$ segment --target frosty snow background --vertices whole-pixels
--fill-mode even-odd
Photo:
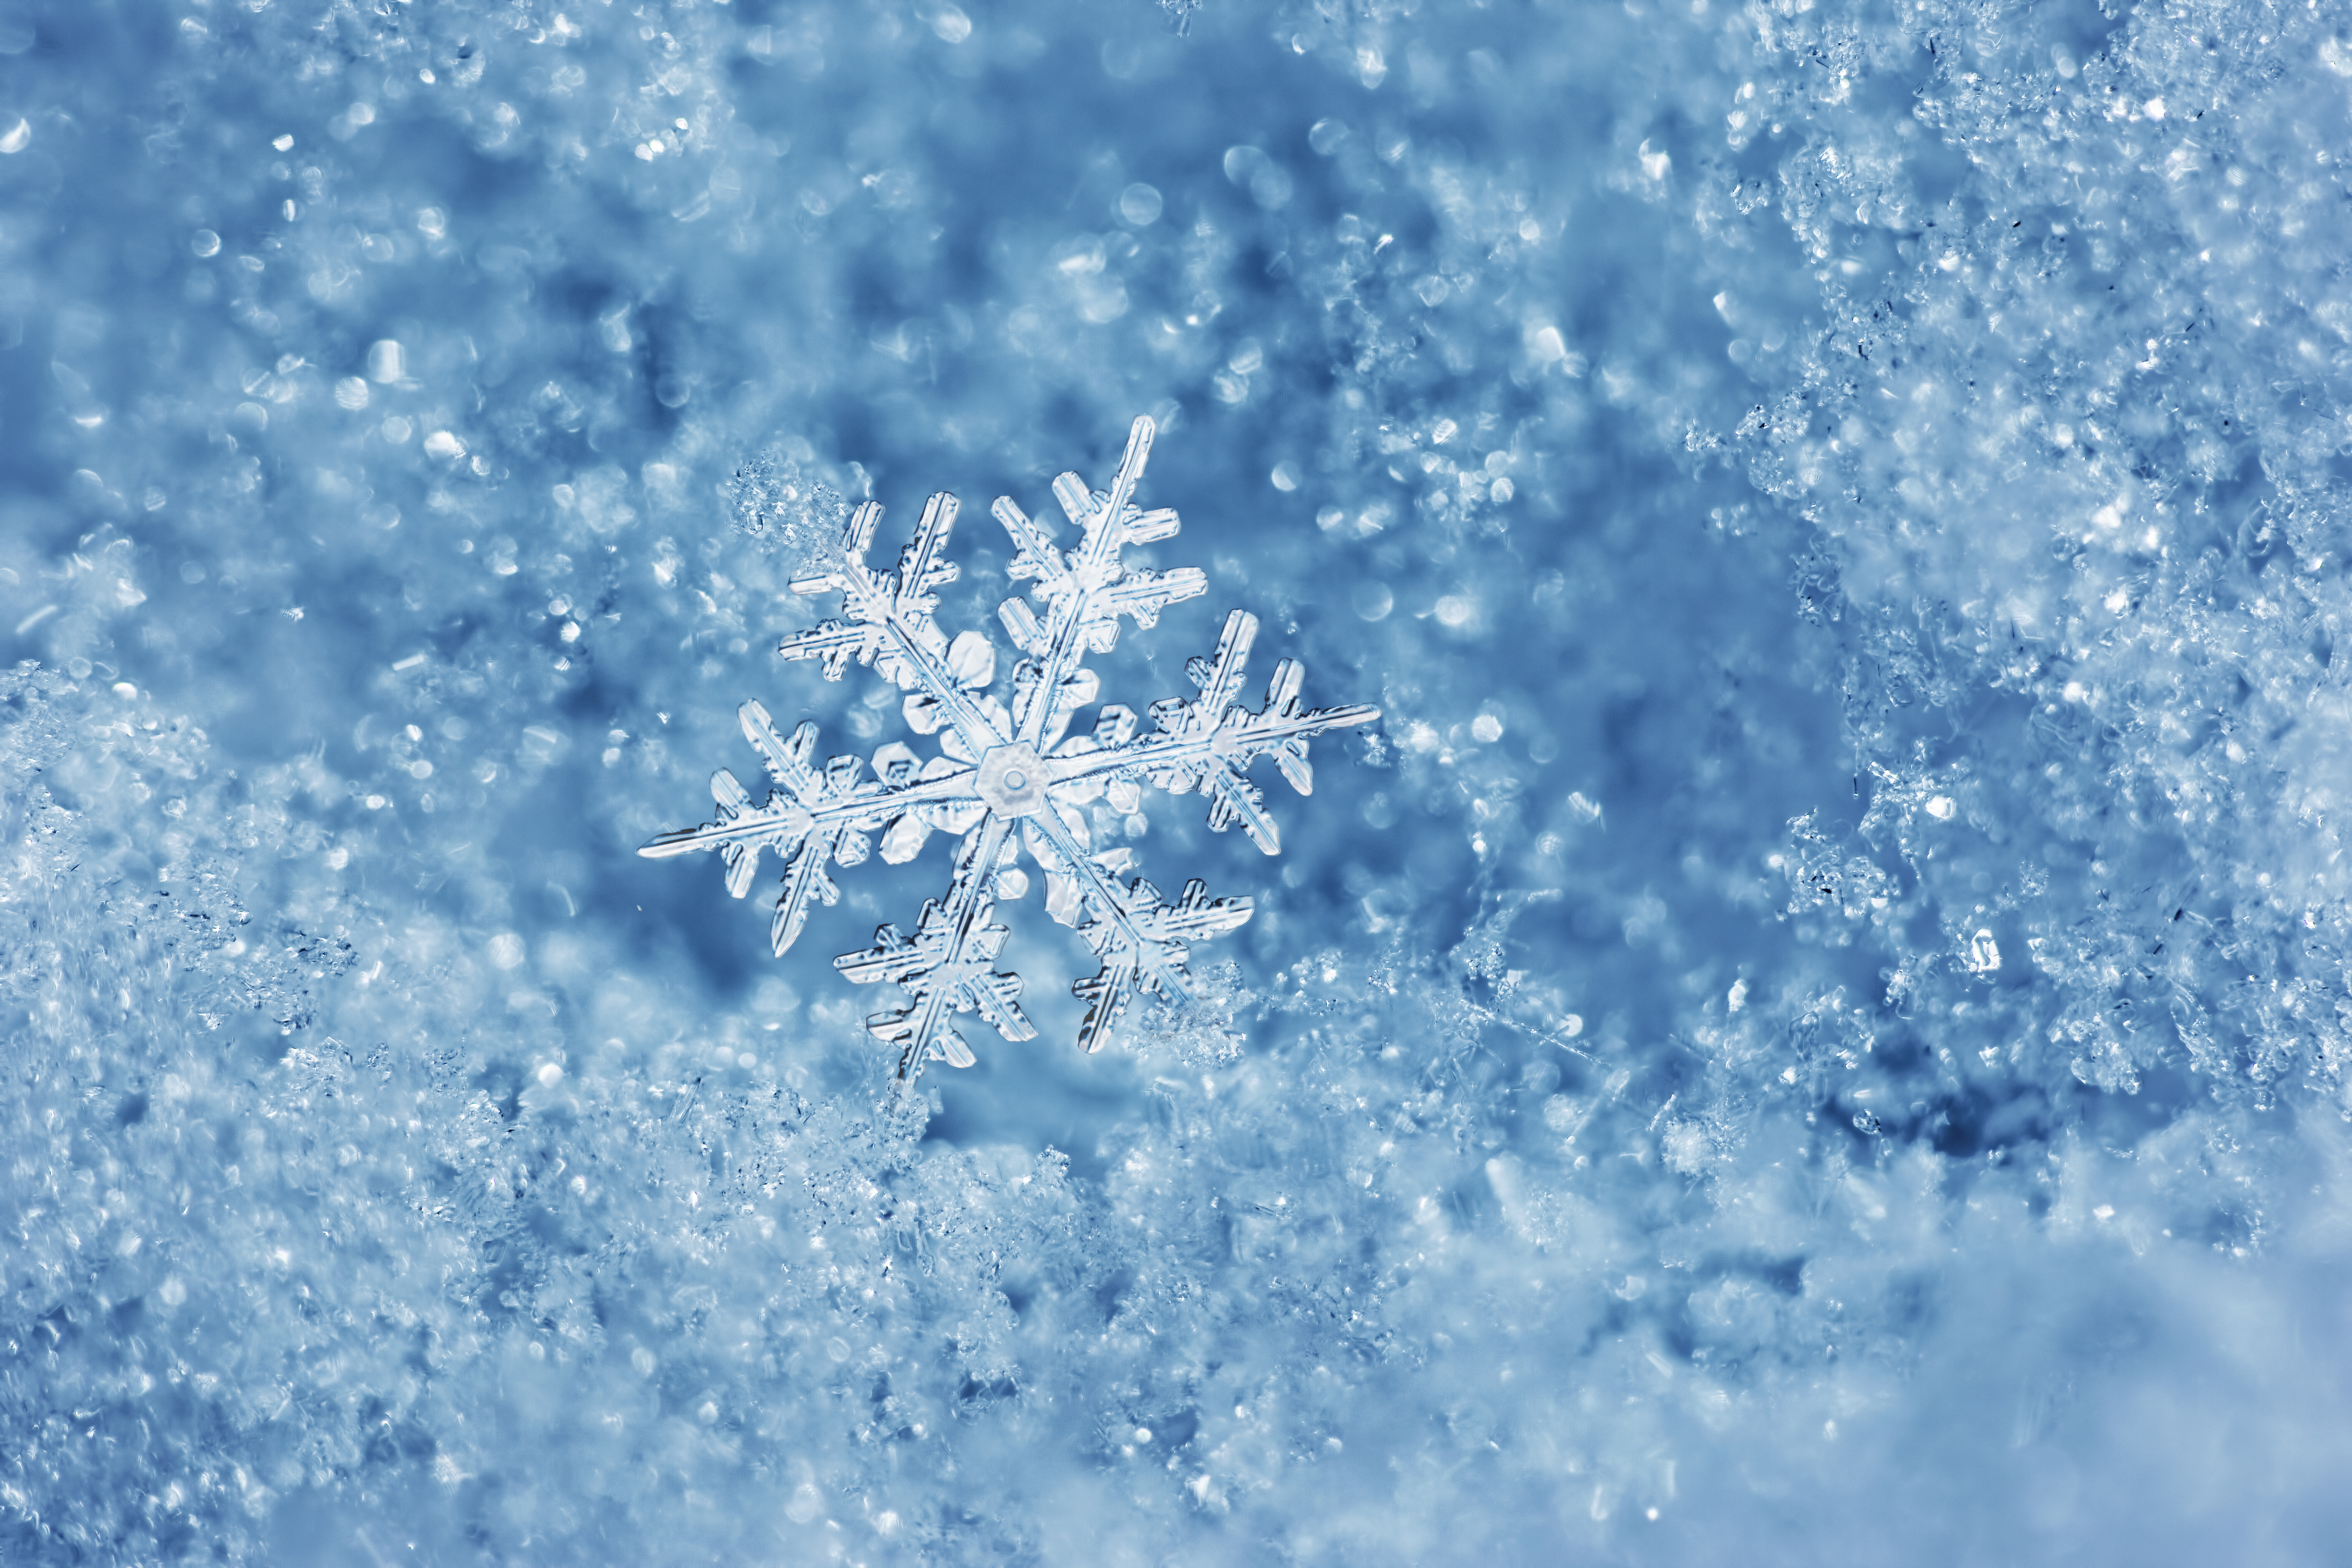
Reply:
[[[2347,1455],[2345,693],[2352,26],[2316,4],[1209,5],[895,5],[187,3],[11,6],[0,34],[0,621],[16,641],[6,686],[0,1541],[12,1562],[535,1562],[2328,1561]],[[1105,472],[1137,413],[1162,427],[1144,501],[1176,506],[1210,591],[1099,663],[1108,690],[1169,692],[1231,607],[1307,662],[1316,700],[1379,704],[1372,742],[1326,741],[1277,861],[1154,801],[1129,832],[1140,868],[1255,897],[1202,1002],[1075,1053],[1083,950],[1032,907],[1007,949],[1041,1031],[900,1105],[829,956],[920,905],[948,850],[861,874],[785,963],[767,957],[765,910],[635,847],[701,809],[745,696],[873,750],[901,732],[886,683],[825,683],[770,651],[816,614],[784,587],[854,500],[1045,499],[1055,471]],[[981,626],[1006,590],[1004,552],[968,548],[941,620]]]

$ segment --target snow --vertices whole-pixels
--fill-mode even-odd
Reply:
[[[2327,6],[1380,0],[1351,5],[193,1],[0,8],[0,1558],[30,1563],[2333,1561],[2346,1534],[2347,1127],[2345,687],[2349,31]],[[806,939],[642,856],[747,736],[772,769],[770,847],[798,868]],[[1287,714],[1303,668],[1346,714],[1275,841],[1213,738]],[[931,493],[1018,499],[899,577],[835,546]],[[1110,552],[1174,591],[1112,642],[1078,557],[1165,509],[1184,531]],[[1026,1026],[914,1083],[958,999]],[[877,1041],[858,977],[946,1001],[938,1019]],[[1118,764],[1070,827],[1055,793],[1104,720]],[[882,584],[923,601],[903,663],[853,601]],[[1119,966],[1226,925],[1158,995]],[[946,758],[945,824],[883,806]],[[1257,639],[1292,661],[1255,712],[1241,665]],[[1091,490],[1145,429],[1151,470]]]

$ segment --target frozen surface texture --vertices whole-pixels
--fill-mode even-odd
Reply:
[[[12,1563],[2336,1563],[2352,1531],[2352,21],[2310,2],[1231,4],[688,0],[0,4],[0,1559]],[[1085,663],[1108,696],[1203,692],[1126,746],[1230,714],[1253,631],[1381,720],[1330,738],[1277,859],[1143,791],[1040,812],[976,742],[993,654],[940,630],[911,685],[842,593],[877,497],[1046,494],[1061,468],[1109,473],[1140,410],[1157,435],[1147,497],[1069,495],[1082,530],[1181,510],[1188,589]],[[925,969],[929,925],[847,961],[980,1004],[997,973],[1118,974],[1118,851],[1253,899],[1254,917],[1192,961],[1187,997],[1033,985],[969,1071],[897,1079],[954,1037],[919,1020],[879,1051],[832,954],[950,886],[961,955]],[[896,587],[1060,680],[1003,687],[998,738],[1065,766],[1054,552],[1006,520]],[[777,847],[810,939],[638,855],[748,733],[781,776]],[[908,729],[964,772],[925,829],[1010,823],[1076,931],[981,910],[1013,897],[1013,828],[909,859],[915,827],[814,821],[829,779],[768,708],[920,780]],[[883,851],[833,884],[850,832]]]
[[[1096,703],[1101,682],[1082,660],[1117,647],[1123,617],[1149,629],[1169,605],[1201,595],[1208,583],[1199,569],[1129,569],[1124,550],[1174,535],[1177,514],[1133,502],[1157,429],[1148,416],[1136,420],[1110,490],[1091,490],[1071,471],[1055,480],[1055,495],[1081,537],[1068,552],[1007,496],[992,509],[1015,549],[1007,574],[1034,587],[1000,604],[999,617],[1023,658],[1010,681],[1010,708],[992,694],[997,655],[984,634],[967,630],[950,639],[934,619],[938,589],[960,574],[943,554],[959,509],[951,493],[935,494],[893,572],[878,574],[866,563],[883,508],[861,504],[825,567],[792,581],[793,594],[840,593],[844,616],[784,639],[783,658],[817,660],[837,680],[854,659],[905,689],[904,719],[918,734],[939,734],[940,752],[927,763],[895,741],[875,752],[873,781],[854,753],[812,767],[818,726],[806,721],[785,742],[756,700],[740,709],[741,726],[781,788],[757,807],[730,770],[714,773],[715,822],[663,835],[638,851],[650,858],[716,849],[734,897],[748,892],[764,847],[786,863],[772,926],[772,951],[782,958],[805,926],[812,900],[833,906],[841,897],[824,864],[862,865],[878,837],[886,863],[911,861],[934,830],[960,834],[948,895],[926,901],[915,937],[884,924],[872,949],[841,955],[835,966],[856,983],[897,983],[910,1000],[867,1018],[868,1032],[898,1049],[895,1078],[910,1083],[930,1059],[969,1068],[977,1059],[952,1023],[955,1012],[975,1012],[1011,1042],[1037,1034],[1019,1005],[1021,976],[990,969],[1011,931],[992,921],[997,900],[1020,900],[1031,885],[1017,861],[1024,846],[1045,877],[1047,910],[1078,931],[1103,967],[1072,989],[1088,1006],[1077,1043],[1094,1053],[1139,991],[1175,1004],[1190,1000],[1190,944],[1245,924],[1254,908],[1248,898],[1210,898],[1197,879],[1171,904],[1140,877],[1120,885],[1134,853],[1123,846],[1095,852],[1087,806],[1104,802],[1103,826],[1118,831],[1139,814],[1141,784],[1210,797],[1209,826],[1221,832],[1238,822],[1265,854],[1279,854],[1279,833],[1249,774],[1251,763],[1270,755],[1299,794],[1311,794],[1310,737],[1376,720],[1374,708],[1303,709],[1297,661],[1278,664],[1259,711],[1237,702],[1257,621],[1243,610],[1228,615],[1214,658],[1189,660],[1186,672],[1201,695],[1153,703],[1154,732],[1139,738],[1134,710],[1104,702],[1089,736],[1067,733],[1079,710]]]

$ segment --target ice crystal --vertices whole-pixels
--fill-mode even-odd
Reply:
[[[791,453],[774,448],[764,450],[740,468],[726,487],[737,531],[765,551],[799,554],[814,553],[835,537],[849,508],[837,489],[811,476]]]
[[[908,862],[935,831],[960,835],[947,894],[926,902],[912,936],[885,923],[871,947],[834,960],[854,983],[897,983],[908,1000],[868,1016],[868,1031],[898,1049],[898,1078],[909,1081],[930,1058],[966,1068],[975,1059],[952,1015],[975,1012],[1009,1041],[1036,1034],[1019,1005],[1021,976],[992,968],[1010,930],[994,920],[997,901],[1024,897],[1031,882],[1017,862],[1024,847],[1045,877],[1047,911],[1076,931],[1101,965],[1072,988],[1088,1005],[1077,1044],[1095,1052],[1137,993],[1184,998],[1191,944],[1241,926],[1254,911],[1248,897],[1213,898],[1196,879],[1171,900],[1130,870],[1129,849],[1094,850],[1083,807],[1098,797],[1132,813],[1143,785],[1209,796],[1209,826],[1222,831],[1238,823],[1265,854],[1280,853],[1279,833],[1248,770],[1267,755],[1299,794],[1312,793],[1311,736],[1377,719],[1373,707],[1303,708],[1299,660],[1281,660],[1256,711],[1239,700],[1258,622],[1241,609],[1228,614],[1214,655],[1187,662],[1198,695],[1152,703],[1149,732],[1129,707],[1102,703],[1090,733],[1069,734],[1077,712],[1097,701],[1100,682],[1083,659],[1115,647],[1124,616],[1148,630],[1169,605],[1202,595],[1207,580],[1193,567],[1155,572],[1124,565],[1121,552],[1178,532],[1174,510],[1142,510],[1132,500],[1156,434],[1151,419],[1138,417],[1109,490],[1090,490],[1074,472],[1055,479],[1054,496],[1083,537],[1069,550],[1056,544],[1053,527],[1002,497],[992,509],[1016,549],[1008,574],[1031,587],[1000,605],[1000,620],[1019,654],[1007,703],[992,694],[997,651],[979,632],[947,635],[935,622],[939,590],[959,572],[943,555],[959,508],[952,494],[934,494],[892,573],[866,564],[883,508],[868,500],[849,518],[837,558],[791,584],[796,594],[841,593],[844,614],[782,643],[783,658],[818,660],[827,679],[839,679],[853,661],[872,667],[904,690],[903,716],[918,735],[938,735],[939,754],[925,761],[902,742],[885,744],[867,763],[854,753],[814,763],[818,727],[810,721],[784,739],[759,701],[743,704],[740,721],[776,786],[761,804],[724,767],[712,775],[716,821],[658,837],[639,851],[651,858],[716,849],[732,896],[747,894],[765,848],[785,862],[771,940],[779,956],[801,935],[812,904],[839,900],[826,864],[860,865],[877,847],[887,863]]]

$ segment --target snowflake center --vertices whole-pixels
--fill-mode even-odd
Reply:
[[[974,792],[998,815],[1010,817],[1024,817],[1035,814],[1045,803],[1046,770],[1043,760],[1032,746],[1019,742],[991,748],[979,761]]]

